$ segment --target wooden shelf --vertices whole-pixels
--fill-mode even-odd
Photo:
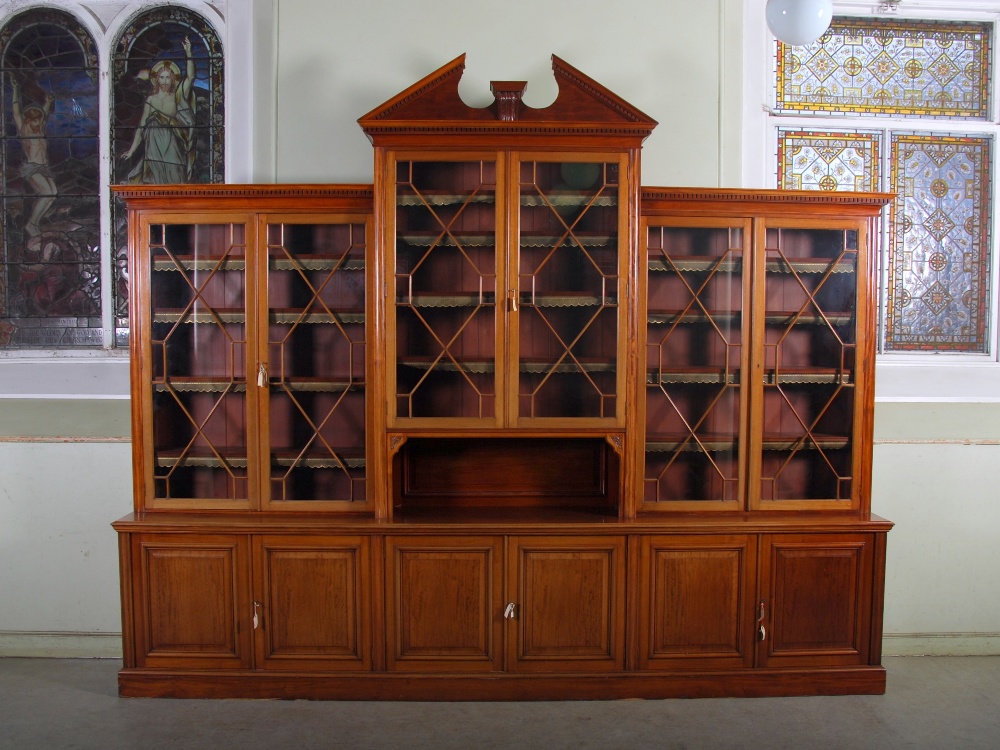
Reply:
[[[363,272],[366,267],[364,259],[358,258],[349,258],[344,260],[343,256],[325,256],[312,254],[308,255],[288,257],[283,255],[277,255],[271,254],[268,264],[270,270],[281,271],[294,271],[298,270],[313,271],[324,271],[329,270]]]
[[[309,255],[290,258],[284,255],[279,256],[271,255],[269,259],[269,269],[279,271],[302,270],[310,271],[339,270],[361,272],[365,270],[365,259],[351,258],[345,260],[340,256]],[[228,259],[185,256],[165,257],[159,256],[152,259],[152,270],[157,272],[210,271],[244,272],[246,268],[245,258]]]
[[[168,392],[172,391],[181,393],[188,392],[202,393],[245,392],[247,385],[244,380],[224,379],[213,379],[186,377],[170,377],[160,380],[153,380],[153,387],[156,392]]]
[[[268,383],[271,390],[286,390],[294,392],[333,393],[349,391],[364,391],[365,385],[363,380],[340,381],[318,377],[309,378],[301,377],[281,378],[273,373]]]
[[[310,455],[300,456],[296,453],[286,452],[273,452],[271,456],[271,465],[282,467],[297,467],[311,469],[342,469],[361,470],[366,468],[366,461],[363,451],[353,447],[351,448],[333,448],[335,456],[328,453],[324,455]]]
[[[225,259],[221,257],[196,257],[180,255],[172,257],[155,256],[152,260],[151,266],[153,271],[162,272],[203,271],[207,272],[216,271],[228,271],[241,272],[245,271],[246,263],[244,258],[235,258]]]
[[[241,324],[245,323],[246,315],[244,309],[222,308],[216,308],[209,311],[205,310],[179,309],[161,308],[152,312],[152,323],[174,323],[181,322],[185,324],[200,324],[217,323]]]
[[[646,380],[647,386],[657,386],[663,384],[737,384],[741,381],[739,370],[725,370],[718,368],[709,368],[686,368],[682,370],[670,371],[652,371],[647,373]]]
[[[648,270],[652,273],[701,272],[712,271],[733,274],[741,273],[744,266],[743,260],[722,259],[715,257],[681,256],[671,257],[669,261],[663,259],[659,253],[648,261]],[[856,265],[853,259],[834,263],[833,259],[819,259],[815,260],[770,260],[765,263],[766,272],[773,273],[822,274],[829,271],[835,274],[855,273]]]
[[[325,312],[305,312],[301,310],[291,309],[270,309],[269,318],[272,323],[279,324],[317,324],[326,325],[336,323],[358,325],[363,324],[365,320],[365,311],[334,310],[329,313]]]
[[[722,435],[698,435],[697,439],[689,435],[666,436],[662,435],[649,435],[645,444],[646,453],[704,452],[726,452],[735,450],[738,444],[734,436]],[[764,435],[761,448],[765,451],[774,451],[787,452],[795,450],[836,450],[850,447],[850,439],[844,436],[826,435],[798,436],[776,435]]]
[[[700,306],[694,306],[686,311],[650,311],[647,316],[647,325],[693,324],[741,320],[743,311],[735,310],[710,310],[706,313]],[[846,325],[855,320],[855,314],[851,312],[825,312],[821,314],[817,312],[808,313],[768,311],[765,315],[765,324],[772,325]]]
[[[396,205],[400,207],[441,206],[471,204],[495,204],[495,197],[493,193],[463,194],[447,191],[422,190],[419,195],[406,194],[396,195]]]
[[[521,360],[518,367],[520,372],[533,374],[548,373],[609,372],[614,372],[616,368],[614,361],[600,360],[575,360],[567,357],[559,364],[551,361]],[[495,362],[491,361],[458,359],[454,361],[446,356],[437,360],[422,358],[403,357],[397,361],[400,366],[426,370],[432,369],[447,372],[490,373],[495,371]]]

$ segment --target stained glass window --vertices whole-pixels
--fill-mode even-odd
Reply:
[[[992,137],[964,137],[935,134],[896,134],[891,135],[891,189],[899,194],[893,206],[890,223],[890,257],[886,344],[886,350],[926,350],[986,353],[989,291],[989,249]]]
[[[846,18],[835,18],[826,34],[810,45],[794,46],[777,43],[777,65],[776,108],[779,112],[942,117],[988,119],[992,23],[982,23]]]
[[[219,36],[203,17],[188,9],[167,6],[144,13],[122,30],[112,51],[111,116],[112,183],[220,183],[224,176],[224,131],[223,52]],[[115,276],[114,293],[115,337],[120,346],[128,343],[126,255],[126,218],[121,202],[113,199],[112,219],[115,253]]]
[[[2,251],[0,258],[0,347],[21,348],[100,346],[103,342],[101,299],[98,66],[95,42],[85,28],[67,14],[53,9],[33,9],[14,16],[0,30],[0,74],[3,88],[2,115]]]
[[[778,187],[784,189],[806,189],[836,191],[879,191],[880,133],[812,131],[778,128]]]

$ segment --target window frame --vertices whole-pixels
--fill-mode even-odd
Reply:
[[[200,14],[221,38],[224,58],[225,176],[226,182],[252,182],[268,178],[255,172],[255,159],[247,157],[260,149],[257,142],[269,142],[273,111],[267,103],[255,109],[255,71],[263,84],[274,81],[273,19],[276,0],[153,0],[124,4],[116,0],[12,0],[0,9],[0,26],[23,11],[53,9],[72,15],[93,37],[98,53],[100,74],[99,101],[102,116],[99,125],[100,159],[102,325],[104,343],[99,347],[0,349],[0,398],[68,398],[123,399],[129,398],[129,347],[115,347],[111,286],[114,280],[112,236],[110,221],[110,149],[111,55],[120,32],[142,14],[165,5],[179,6]],[[266,158],[259,162],[273,175],[273,161]],[[255,137],[255,130],[268,132]]]
[[[993,138],[991,200],[990,295],[988,353],[944,352],[884,352],[885,307],[887,298],[889,241],[888,214],[883,222],[879,259],[879,353],[876,359],[876,400],[907,402],[1000,402],[1000,254],[997,231],[1000,226],[1000,181],[996,176],[1000,138],[1000,76],[997,69],[1000,14],[997,4],[983,0],[905,0],[894,13],[878,13],[880,2],[833,2],[834,16],[881,17],[952,21],[982,21],[994,23],[993,80],[986,120],[880,116],[876,117],[796,114],[779,114],[774,111],[774,39],[764,19],[764,2],[750,4],[744,16],[744,103],[743,184],[770,188],[777,187],[777,140],[779,127],[827,131],[879,131],[883,134],[880,172],[888,180],[890,132],[945,132],[957,134],[990,134]]]

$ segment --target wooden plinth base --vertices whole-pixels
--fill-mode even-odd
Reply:
[[[881,666],[815,670],[738,671],[689,674],[636,674],[549,676],[487,675],[435,676],[390,674],[334,675],[246,672],[180,672],[125,669],[119,673],[119,692],[122,697],[227,698],[344,700],[481,701],[536,700],[587,700],[798,696],[815,695],[884,694],[886,687],[886,671]]]

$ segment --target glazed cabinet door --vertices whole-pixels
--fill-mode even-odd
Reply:
[[[387,665],[389,670],[419,672],[482,672],[501,671],[503,667],[502,617],[503,607],[503,539],[490,536],[466,536],[444,537],[407,536],[386,538],[386,597],[385,602]]]
[[[388,307],[386,321],[389,406],[388,429],[552,427],[571,424],[577,427],[619,428],[624,425],[626,318],[623,307],[630,235],[626,199],[628,163],[626,155],[525,154],[504,151],[489,153],[410,154],[396,151],[387,160],[392,186],[385,240]]]
[[[242,535],[174,534],[137,534],[131,538],[133,619],[136,667],[191,669],[246,669],[252,665],[252,627],[253,607],[250,595],[248,538]]]
[[[694,670],[752,667],[754,658],[754,583],[756,571],[756,537],[749,535],[649,536],[641,538],[637,573],[638,629],[638,668],[643,669]]]
[[[447,423],[481,427],[499,426],[502,416],[500,396],[503,387],[502,350],[502,310],[498,306],[498,289],[502,289],[503,197],[498,187],[500,165],[497,153],[440,156],[396,154],[391,164],[391,205],[386,213],[392,223],[387,228],[385,270],[388,299],[386,326],[388,368],[385,374],[389,404],[389,427]]]
[[[869,401],[870,376],[860,376],[874,357],[874,336],[863,333],[874,330],[874,321],[868,321],[866,300],[870,258],[865,225],[855,221],[768,222],[763,226],[755,272],[761,281],[757,289],[755,321],[760,333],[760,348],[754,371],[754,432],[751,503],[761,509],[859,509],[865,468],[871,444],[862,438],[871,419],[864,406]]]
[[[288,671],[362,671],[371,669],[371,598],[369,541],[367,537],[269,536],[254,538],[254,626],[258,668]]]
[[[363,509],[367,508],[366,403],[366,256],[368,225],[366,217],[346,215],[267,214],[259,219],[260,251],[258,255],[266,319],[261,322],[260,362],[256,375],[261,391],[261,439],[263,506],[270,510]]]
[[[508,599],[503,613],[506,621],[510,670],[518,672],[587,672],[618,671],[624,668],[625,584],[625,537],[575,537],[511,537],[508,548]]]
[[[571,419],[573,426],[618,427],[624,424],[625,360],[625,284],[630,234],[627,221],[627,160],[624,155],[594,156],[515,153],[511,181],[512,201],[517,203],[515,239],[511,239],[508,279],[508,335],[514,349],[509,362],[511,387],[508,422],[513,426],[557,425]]]
[[[645,345],[641,399],[645,417],[643,451],[638,457],[642,472],[642,508],[648,510],[742,510],[745,490],[746,424],[748,390],[745,386],[750,350],[749,315],[744,313],[751,295],[749,253],[752,235],[750,219],[663,218],[646,222],[645,231],[645,318],[642,339]]]
[[[133,380],[141,384],[142,417],[135,438],[137,489],[143,508],[247,509],[256,490],[255,478],[249,468],[256,461],[256,446],[249,436],[256,417],[256,403],[248,390],[248,372],[256,361],[254,320],[251,307],[255,280],[248,249],[253,243],[254,228],[246,215],[213,213],[201,215],[142,215],[136,226],[130,263],[134,279],[132,345],[138,356],[133,365]]]
[[[796,534],[764,536],[761,543],[760,570],[760,597],[757,607],[758,667],[834,666],[869,664],[872,630],[875,535],[858,533],[853,534]]]

